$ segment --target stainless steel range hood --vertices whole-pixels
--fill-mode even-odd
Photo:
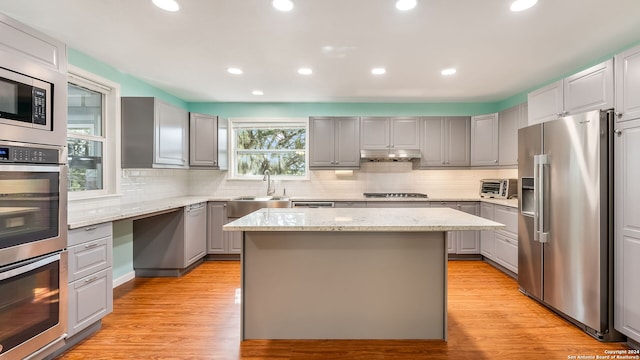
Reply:
[[[394,161],[398,162],[401,161],[408,161],[421,158],[421,153],[419,149],[362,149],[361,152],[361,161],[385,161],[389,162]]]

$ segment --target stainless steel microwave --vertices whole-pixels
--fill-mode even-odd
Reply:
[[[483,197],[489,198],[508,199],[517,196],[517,179],[481,179],[480,196]]]
[[[0,68],[0,123],[10,125],[52,131],[52,114],[52,85],[47,82],[5,69]]]

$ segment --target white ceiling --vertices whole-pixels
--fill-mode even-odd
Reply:
[[[67,43],[70,47],[149,83],[189,102],[233,102],[237,101],[314,102],[494,102],[522,92],[586,66],[603,57],[640,41],[640,0],[539,0],[536,6],[526,12],[514,13],[508,9],[512,0],[420,0],[415,10],[403,13],[395,9],[393,0],[297,0],[293,11],[285,13],[272,9],[270,0],[178,0],[182,11],[171,13],[158,9],[148,0],[0,0],[0,11]],[[295,71],[302,66],[313,67],[314,75],[302,76]],[[439,72],[446,67],[457,67],[458,73],[444,78]],[[369,71],[375,66],[387,68],[386,75],[375,77]],[[244,75],[231,75],[225,70],[231,66],[243,68]],[[250,94],[255,88],[265,92],[261,97]]]

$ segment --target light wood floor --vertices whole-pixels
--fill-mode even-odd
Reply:
[[[182,278],[138,278],[115,289],[114,312],[103,320],[103,328],[96,334],[60,357],[60,359],[280,359],[284,360],[315,359],[552,359],[567,359],[571,356],[587,356],[604,355],[606,349],[627,349],[623,343],[600,343],[519,292],[517,282],[482,261],[450,261],[449,265],[448,320],[449,341],[368,341],[352,340],[330,341],[246,341],[241,344],[239,338],[240,307],[235,301],[235,291],[240,285],[240,262],[206,262]]]

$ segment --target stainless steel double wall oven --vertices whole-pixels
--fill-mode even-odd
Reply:
[[[0,360],[45,356],[52,349],[63,342],[66,332],[67,302],[67,195],[66,106],[67,102],[66,49],[64,45],[0,14],[0,31],[7,36],[0,37]]]

